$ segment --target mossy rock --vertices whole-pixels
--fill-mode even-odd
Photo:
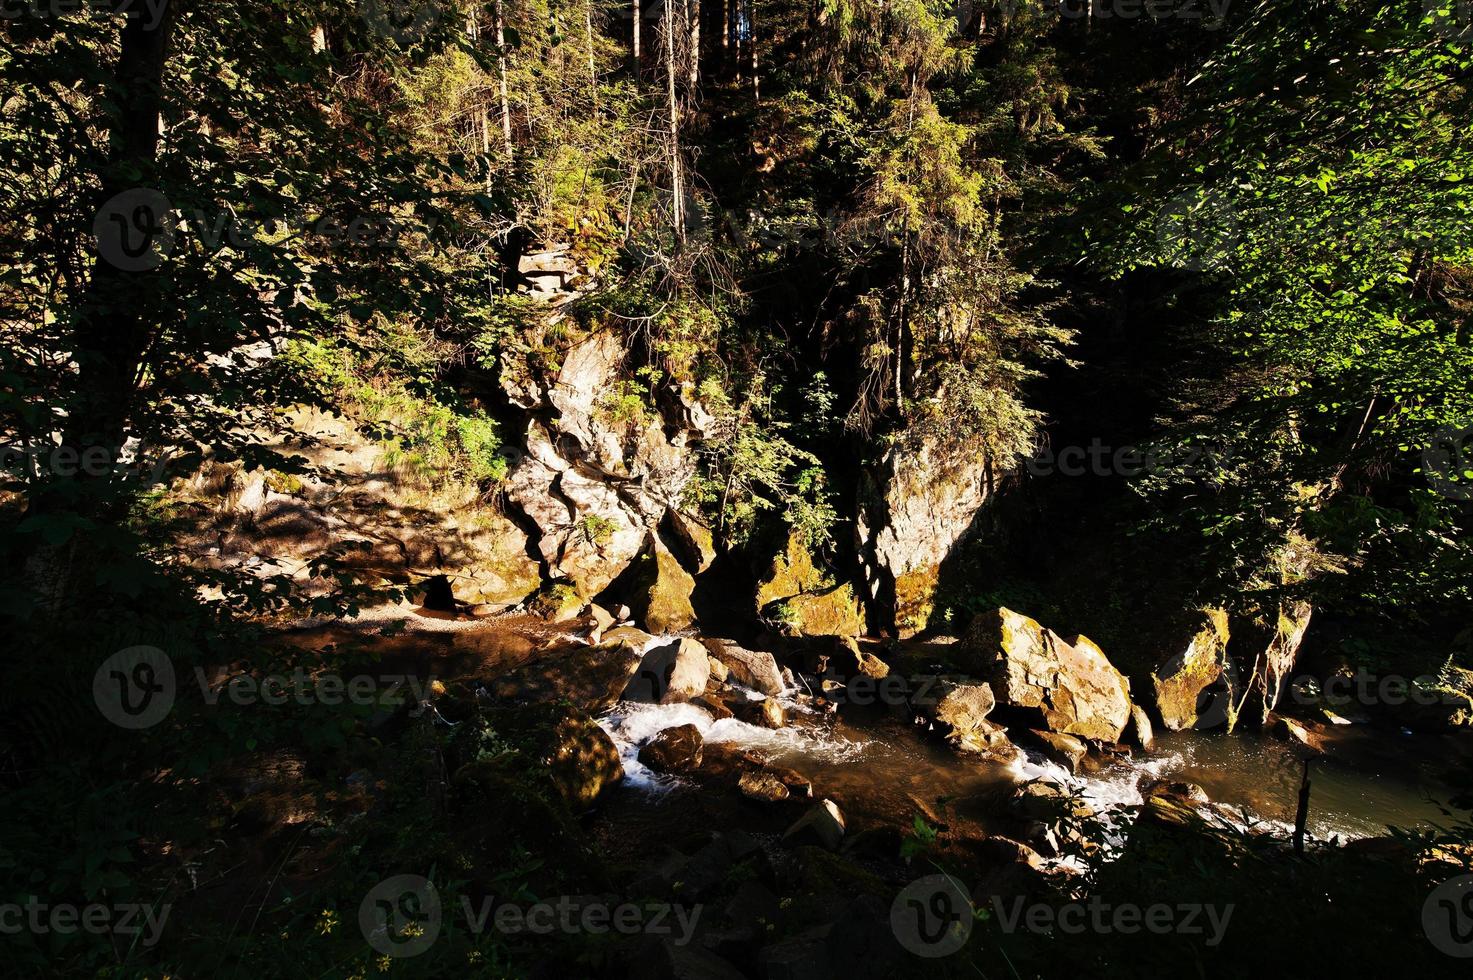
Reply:
[[[809,551],[797,534],[790,534],[785,551],[777,556],[759,584],[756,600],[759,615],[777,621],[787,634],[807,636],[857,636],[865,633],[865,619],[849,584],[835,585],[817,568]]]
[[[902,639],[911,637],[925,630],[934,611],[934,599],[939,579],[939,566],[929,566],[921,569],[897,576],[895,583],[896,625],[899,635]]]
[[[623,767],[616,747],[608,735],[590,715],[567,703],[544,703],[495,708],[482,712],[485,728],[504,744],[512,747],[551,779],[553,787],[572,809],[584,809],[593,803],[602,791],[623,778]]]
[[[695,585],[694,578],[685,570],[656,534],[652,532],[649,536],[645,551],[640,557],[633,572],[634,582],[630,604],[636,616],[650,633],[660,634],[684,630],[696,620],[691,598]]]
[[[1230,635],[1228,614],[1221,608],[1202,609],[1204,624],[1188,643],[1185,650],[1152,673],[1151,680],[1157,712],[1165,728],[1174,732],[1192,727],[1199,722],[1198,709],[1202,693],[1221,678],[1228,665],[1227,647]],[[1225,710],[1236,700],[1230,696],[1223,699]],[[1224,719],[1200,719],[1215,723]]]
[[[549,585],[531,603],[532,611],[553,623],[566,622],[576,618],[580,614],[586,603],[576,587],[570,583],[560,582]]]
[[[571,885],[605,881],[607,876],[593,848],[585,838],[568,803],[549,772],[522,752],[507,752],[494,757],[476,760],[460,768],[451,779],[454,836],[460,841],[461,855],[473,879],[488,885],[496,881],[519,851],[525,851],[544,863],[546,875],[554,882]]]

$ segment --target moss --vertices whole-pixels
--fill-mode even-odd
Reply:
[[[1190,727],[1197,722],[1197,701],[1201,692],[1219,680],[1226,664],[1226,650],[1230,634],[1228,615],[1224,609],[1211,607],[1201,610],[1206,622],[1202,629],[1191,640],[1178,665],[1175,660],[1168,662],[1165,677],[1153,671],[1151,679],[1158,712],[1168,730],[1179,730]]]
[[[561,622],[575,617],[584,606],[584,600],[575,586],[565,582],[552,583],[531,602],[532,611],[552,622]]]
[[[653,633],[663,633],[684,629],[694,622],[695,615],[690,598],[696,582],[680,565],[671,552],[652,534],[645,552],[637,569],[636,592],[633,603],[647,630]]]
[[[815,565],[811,555],[796,532],[789,535],[786,551],[775,557],[768,573],[759,584],[756,597],[759,614],[774,619],[781,612],[780,622],[793,633],[812,636],[828,635],[857,636],[865,632],[864,618],[851,588],[848,584],[834,586]]]
[[[272,469],[268,471],[265,477],[266,486],[273,492],[289,495],[299,494],[304,488],[304,483],[298,476]]]
[[[934,598],[939,577],[939,566],[931,566],[898,576],[895,583],[896,597],[896,620],[902,639],[924,631],[934,611]]]

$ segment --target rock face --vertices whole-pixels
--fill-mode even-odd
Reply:
[[[692,419],[710,418],[682,408],[667,418],[636,397],[633,405],[620,396],[619,370],[628,352],[616,332],[602,331],[578,339],[563,353],[555,373],[525,364],[502,364],[502,387],[511,401],[531,414],[525,434],[526,454],[511,470],[505,482],[506,499],[524,527],[535,528],[534,547],[550,578],[571,581],[586,600],[599,593],[624,571],[695,473],[696,459],[686,444],[705,435],[692,426]]]
[[[483,519],[484,531],[467,539],[470,545],[463,559],[458,560],[454,552],[448,558],[459,567],[449,575],[457,598],[473,606],[486,607],[484,611],[494,612],[501,611],[521,602],[538,589],[542,581],[539,563],[527,555],[527,537],[500,514]]]
[[[674,540],[677,544],[681,559],[687,567],[693,568],[696,574],[706,571],[717,557],[712,531],[692,516],[676,509],[668,511],[667,520]]]
[[[864,618],[850,586],[829,581],[815,565],[811,554],[797,534],[790,534],[784,553],[778,554],[759,584],[757,596],[757,612],[763,617],[778,624],[789,634],[807,636],[858,636],[865,632]]]
[[[903,638],[924,630],[933,610],[933,598],[942,562],[969,530],[976,515],[992,494],[993,482],[987,457],[970,446],[949,451],[938,437],[915,432],[906,447],[893,449],[882,463],[878,475],[871,478],[870,502],[860,515],[859,529],[869,602],[881,621],[894,627]]]
[[[1226,723],[1231,727],[1231,707],[1235,699],[1230,685],[1215,698],[1203,694],[1214,685],[1218,685],[1229,665],[1227,646],[1229,638],[1228,614],[1221,608],[1203,609],[1205,622],[1180,655],[1174,657],[1152,674],[1152,686],[1158,713],[1165,728],[1171,731],[1179,731],[1202,723],[1202,727],[1213,727]],[[1208,699],[1221,704],[1203,704]],[[1203,716],[1199,717],[1199,708],[1205,708]]]
[[[976,616],[962,642],[963,654],[980,674],[988,678],[999,704],[1033,713],[1052,731],[1108,742],[1118,742],[1130,716],[1129,683],[1091,640],[1079,635],[1067,641],[1028,618],[1005,608]]]
[[[662,704],[685,702],[705,692],[709,676],[709,665],[706,650],[701,644],[687,637],[655,648],[646,653],[622,694],[625,700]]]
[[[685,571],[657,534],[652,530],[648,536],[645,550],[637,560],[631,605],[635,616],[643,622],[646,630],[658,634],[682,630],[690,626],[696,617],[690,599],[695,585],[694,578]]]
[[[701,642],[712,657],[723,664],[728,669],[730,678],[769,697],[780,695],[785,688],[782,675],[771,653],[749,651],[728,640],[716,638],[702,638]]]

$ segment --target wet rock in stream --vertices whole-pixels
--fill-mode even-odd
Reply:
[[[638,758],[641,763],[658,772],[678,772],[699,768],[703,757],[703,739],[698,728],[689,724],[666,729],[660,732],[639,750]]]

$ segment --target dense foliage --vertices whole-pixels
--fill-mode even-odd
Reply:
[[[357,746],[366,717],[254,711],[179,717],[144,737],[124,741],[84,706],[101,653],[166,636],[177,663],[287,662],[248,625],[260,615],[345,615],[384,595],[322,557],[310,596],[288,575],[199,571],[177,552],[159,485],[203,467],[242,463],[289,482],[309,471],[277,438],[304,403],[345,411],[412,478],[493,499],[520,447],[492,404],[504,374],[556,360],[567,330],[614,328],[634,353],[600,410],[635,421],[672,392],[695,391],[715,419],[686,501],[737,554],[791,527],[839,579],[853,578],[860,486],[887,455],[932,446],[987,461],[1011,485],[1060,418],[1209,465],[1163,468],[1129,484],[1138,499],[1095,509],[1140,551],[1143,593],[1171,571],[1190,581],[1183,607],[1242,595],[1258,614],[1293,600],[1451,642],[1472,600],[1473,391],[1473,27],[1464,4],[1360,0],[1242,0],[1205,22],[1193,1],[1153,5],[1157,16],[1092,21],[1047,3],[831,0],[667,0],[630,6],[602,1],[169,0],[126,15],[32,4],[0,25],[0,429],[6,442],[0,613],[12,636],[1,736],[0,894],[164,895],[163,855],[211,847],[203,773],[241,765],[262,745]],[[1137,420],[1067,392],[1129,317],[1135,363],[1169,362]],[[358,839],[338,828],[347,892],[383,854],[402,854],[433,834],[433,804],[400,789],[388,819]],[[581,292],[554,324],[522,292],[521,256],[556,243],[576,259]],[[23,953],[21,969],[130,973],[152,954],[82,942]],[[308,976],[345,968],[331,928],[299,908],[266,916],[311,953],[272,953]],[[220,931],[233,967],[277,945],[234,936]],[[959,612],[984,600],[970,581],[942,583]],[[1104,609],[1123,589],[1097,582],[1085,601]],[[394,764],[414,773],[416,747],[398,747]],[[1184,556],[1173,570],[1148,567],[1158,552]],[[486,969],[501,969],[518,951],[494,950]]]

